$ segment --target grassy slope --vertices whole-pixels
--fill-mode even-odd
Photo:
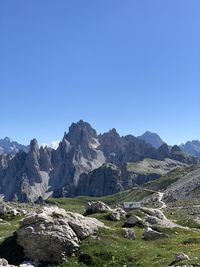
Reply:
[[[90,215],[104,222],[111,229],[101,229],[99,232],[98,239],[89,238],[83,241],[81,245],[80,251],[76,253],[74,257],[69,257],[68,262],[58,266],[60,267],[89,266],[97,267],[110,266],[121,267],[125,265],[128,267],[136,266],[147,267],[162,267],[166,266],[173,262],[176,253],[181,251],[189,255],[191,258],[190,264],[196,266],[200,266],[199,252],[200,236],[200,232],[188,231],[181,229],[171,229],[173,230],[161,229],[170,236],[167,240],[153,241],[144,241],[142,238],[143,229],[135,227],[136,239],[135,241],[126,240],[123,236],[122,228],[125,221],[116,222],[112,222],[107,219],[107,214],[98,214],[94,215]],[[70,198],[56,199],[59,206],[68,210],[80,211],[84,209],[84,205],[87,201],[89,199],[84,197],[74,198],[75,199]],[[1,238],[0,243],[8,236],[12,236],[13,232],[19,227],[19,222],[20,218],[11,218],[9,222],[11,225],[0,224],[0,234]],[[5,256],[6,249],[8,253],[7,259],[9,256],[11,247],[3,247],[0,245],[0,257]],[[111,204],[120,194],[106,197],[100,199]],[[128,198],[137,193],[132,191],[121,193],[121,199]],[[140,211],[133,211],[133,213],[139,215]]]
[[[155,241],[145,241],[142,239],[143,229],[139,228],[134,228],[136,235],[136,241],[126,240],[123,236],[122,226],[124,222],[111,222],[106,219],[106,215],[98,214],[94,216],[102,221],[112,229],[102,229],[99,233],[99,239],[90,238],[83,241],[79,252],[73,257],[69,258],[69,262],[59,265],[63,267],[82,266],[92,266],[99,267],[106,266],[121,267],[125,265],[128,267],[136,266],[147,267],[161,267],[167,266],[173,262],[175,257],[175,254],[181,251],[187,254],[191,257],[191,261],[189,263],[200,267],[199,253],[200,233],[181,229],[162,229],[162,232],[168,233],[169,238],[165,240]],[[186,261],[181,263],[187,263]]]
[[[87,239],[82,242],[80,251],[76,253],[74,257],[70,257],[68,263],[61,264],[59,267],[85,266],[106,267],[110,266],[121,267],[125,265],[128,267],[136,266],[147,267],[161,267],[167,266],[173,262],[176,253],[181,252],[188,254],[191,258],[189,265],[200,266],[199,250],[200,238],[200,232],[190,231],[177,228],[178,229],[157,229],[168,234],[169,238],[165,240],[155,241],[145,241],[142,239],[143,229],[139,228],[134,228],[137,237],[135,241],[126,240],[123,236],[122,228],[125,221],[117,222],[112,222],[107,219],[107,214],[96,214],[94,215],[90,215],[102,221],[112,229],[102,229],[99,233],[99,239],[95,239],[91,238]],[[133,191],[131,190],[111,196],[100,198],[89,198],[83,197],[58,199],[56,200],[59,206],[69,210],[80,211],[80,205],[82,210],[84,210],[84,204],[89,200],[101,200],[109,204],[113,204],[117,202],[119,203],[125,200],[135,199],[145,193],[140,188]],[[183,223],[186,226],[197,227],[198,229],[199,226],[190,221],[184,220]],[[173,213],[173,219],[183,220],[183,218],[177,214]],[[139,211],[132,211],[136,214],[139,215]],[[188,262],[182,262],[177,265],[185,264]]]
[[[142,238],[143,229],[135,227],[136,239],[135,241],[126,240],[123,236],[122,227],[125,221],[116,222],[112,222],[107,219],[107,214],[97,214],[92,216],[102,221],[111,228],[109,229],[103,229],[99,231],[98,239],[90,238],[87,239],[82,242],[80,250],[73,257],[69,257],[68,262],[61,265],[59,267],[89,266],[98,267],[109,266],[122,267],[126,265],[128,267],[136,266],[149,267],[163,267],[168,265],[173,262],[176,253],[181,252],[188,254],[191,258],[189,265],[200,266],[199,246],[200,242],[200,232],[188,231],[181,229],[158,229],[168,234],[169,238],[165,240],[155,241],[144,241]],[[142,188],[135,188],[137,189],[130,190],[110,196],[100,197],[101,198],[84,197],[53,199],[48,200],[49,203],[54,203],[68,211],[71,211],[83,213],[85,205],[87,201],[100,200],[111,206],[122,204],[125,201],[137,201],[152,193],[143,190]],[[2,245],[4,239],[12,235],[15,230],[19,227],[19,222],[20,218],[11,218],[9,222],[11,225],[0,224],[0,257],[8,254],[7,258],[14,257],[10,251],[9,243]],[[169,174],[160,178],[159,180],[151,181],[144,186],[146,189],[163,190],[170,184],[177,180],[182,174],[183,170],[175,170]],[[183,215],[177,210],[170,209],[166,212],[168,217],[176,220],[186,226],[199,228],[199,226],[190,220],[186,220]],[[138,211],[133,211],[134,214],[140,215]],[[177,265],[185,264],[188,262],[182,262]]]

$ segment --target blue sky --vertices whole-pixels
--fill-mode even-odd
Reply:
[[[28,143],[31,138],[35,137],[42,143],[60,139],[71,123],[83,119],[91,123],[98,132],[104,132],[114,127],[123,135],[129,133],[139,135],[148,130],[156,132],[170,144],[179,143],[192,139],[200,139],[200,15],[200,0],[103,0],[99,1],[89,0],[17,0],[0,0],[0,92],[1,122],[0,137],[8,136],[22,143]]]

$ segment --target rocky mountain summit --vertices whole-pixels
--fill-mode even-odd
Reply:
[[[0,139],[0,155],[12,154],[14,155],[20,151],[24,151],[26,152],[28,151],[28,147],[18,143],[19,142],[13,141],[8,137],[3,138],[5,139]]]
[[[156,171],[158,164],[163,168],[168,171],[185,164],[197,164],[198,160],[196,158],[184,153],[175,145],[170,151],[166,143],[157,149],[144,141],[130,135],[120,137],[115,128],[106,133],[98,135],[96,131],[92,128],[90,124],[81,120],[77,123],[73,123],[65,134],[57,149],[53,149],[49,147],[39,147],[37,140],[33,139],[30,143],[29,150],[27,151],[20,150],[16,155],[10,154],[0,156],[0,194],[5,201],[16,200],[21,202],[36,201],[40,198],[47,198],[51,196],[55,197],[83,195],[89,195],[100,196],[118,192],[157,178],[162,174]],[[138,173],[128,167],[132,163],[138,163],[146,158],[158,161],[152,167],[155,171],[151,171],[146,173]],[[161,164],[166,158],[171,159],[171,163],[166,165],[165,163]]]
[[[150,132],[151,131],[146,131],[145,133],[140,136],[137,137],[142,140],[143,140],[147,143],[151,144],[153,147],[158,148],[165,143],[158,134]]]

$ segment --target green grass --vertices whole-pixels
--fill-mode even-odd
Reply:
[[[61,198],[57,199],[53,198],[54,199],[48,199],[46,202],[50,204],[55,204],[62,208],[63,208],[69,211],[75,212],[84,213],[87,202],[92,201],[101,201],[110,206],[113,207],[117,205],[123,206],[124,201],[125,202],[134,201],[139,201],[143,199],[143,198],[152,194],[151,192],[146,191],[141,188],[134,188],[134,189],[121,192],[112,195],[101,197],[93,197],[81,196],[73,198]]]
[[[185,253],[190,256],[191,260],[190,262],[184,261],[177,265],[186,264],[200,266],[199,248],[200,240],[200,232],[185,230],[180,228],[170,229],[156,228],[160,231],[168,234],[169,238],[164,240],[154,241],[143,241],[142,236],[144,229],[137,227],[133,228],[136,234],[136,241],[126,240],[123,236],[123,228],[125,220],[117,222],[113,222],[108,219],[108,213],[90,215],[90,217],[94,217],[103,222],[107,226],[111,228],[99,230],[98,239],[90,238],[83,240],[80,249],[73,257],[69,257],[68,262],[60,265],[57,267],[72,267],[77,266],[84,267],[88,266],[101,267],[121,267],[125,265],[129,267],[139,266],[144,267],[165,267],[174,262],[176,253],[181,252]],[[139,188],[134,190],[129,190],[120,195],[121,194],[100,198],[89,198],[81,197],[70,199],[66,198],[57,200],[58,205],[67,209],[74,205],[82,205],[83,208],[87,201],[96,200],[101,200],[108,204],[120,203],[125,200],[140,199],[144,194],[148,193]],[[185,219],[185,215],[180,213],[180,211],[175,212],[170,210],[166,213],[168,217],[175,220],[182,225],[194,228],[198,228],[198,224],[191,220]],[[142,211],[135,210],[130,213],[143,217]]]
[[[171,220],[172,220],[178,224],[182,226],[191,228],[200,229],[200,224],[195,221],[192,217],[187,214],[189,213],[188,209],[184,208],[180,209],[172,208],[170,209],[168,209],[168,211],[166,213],[167,218]]]
[[[88,266],[99,267],[123,267],[125,264],[128,267],[140,266],[141,267],[165,267],[174,262],[176,252],[183,252],[190,256],[191,260],[190,262],[184,261],[180,264],[187,264],[196,266],[200,266],[199,250],[200,238],[200,233],[198,232],[190,231],[178,228],[174,229],[166,229],[156,228],[158,230],[168,234],[169,238],[164,240],[154,241],[146,241],[142,239],[142,236],[144,229],[137,227],[133,228],[136,234],[136,241],[128,240],[123,237],[123,232],[122,228],[124,224],[125,220],[117,222],[110,221],[107,213],[89,215],[105,223],[111,229],[101,229],[98,234],[97,238],[88,238],[82,241],[79,251],[73,256],[68,258],[68,262],[56,266],[59,267],[84,267]],[[0,224],[0,234],[1,238],[0,243],[0,257],[5,257],[12,263],[18,264],[23,259],[23,253],[16,245],[16,236],[12,235],[19,226],[20,217],[9,218],[9,224]],[[64,207],[68,210],[68,207],[84,206],[88,199],[84,197],[78,197],[80,198],[68,199],[55,199],[59,206]],[[135,210],[130,213],[141,216],[142,216],[141,211]],[[177,218],[178,214],[172,213],[171,217],[181,220],[183,219],[181,216]],[[126,193],[126,197],[128,198],[134,193],[130,191]],[[112,197],[106,197],[107,202],[111,202]],[[170,211],[167,215],[170,217]]]
[[[165,175],[161,176],[159,179],[151,181],[145,184],[144,187],[149,189],[156,190],[164,190],[169,186],[174,183],[178,180],[179,180],[182,175],[183,175],[184,171],[184,169],[182,168],[178,168],[174,170]]]
[[[142,239],[144,229],[136,227],[134,229],[136,236],[136,241],[128,240],[123,237],[123,228],[125,221],[124,219],[118,222],[109,221],[109,213],[101,213],[88,216],[94,217],[103,222],[110,229],[101,229],[95,239],[91,237],[83,240],[80,246],[80,250],[71,257],[68,258],[68,262],[53,267],[84,267],[88,266],[97,267],[121,267],[125,266],[130,267],[166,267],[174,262],[176,253],[181,252],[186,253],[192,259],[189,261],[184,261],[176,265],[187,265],[200,266],[200,256],[199,252],[200,238],[200,232],[192,230],[187,230],[179,228],[169,229],[165,229],[157,227],[156,229],[167,234],[169,238],[164,240],[154,241],[146,241]],[[102,197],[87,197],[83,196],[72,198],[49,199],[46,203],[55,204],[68,211],[84,213],[87,201],[102,201],[112,207],[120,205],[127,201],[140,201],[145,197],[149,196],[153,193],[146,191],[142,188],[134,188],[134,189],[108,196]],[[9,224],[0,224],[0,258],[4,257],[8,259],[10,263],[17,264],[23,259],[23,253],[16,245],[16,235],[13,234],[19,226],[20,217],[8,217],[4,219],[8,219]],[[180,225],[192,228],[200,229],[200,225],[193,220],[188,215],[190,211],[190,207],[186,209],[185,206],[190,206],[188,200],[177,205],[183,205],[184,209],[179,209],[175,207],[171,207],[165,211],[167,218],[174,220]],[[184,172],[181,168],[173,171],[157,180],[152,181],[144,185],[144,189],[163,190],[169,185],[178,180]],[[144,214],[139,210],[134,210],[131,213],[144,218]]]
[[[136,240],[127,240],[123,237],[123,233],[120,227],[118,225],[111,230],[104,229],[100,231],[98,240],[91,238],[85,240],[82,243],[80,251],[73,257],[69,258],[69,262],[59,265],[63,267],[82,266],[92,266],[99,267],[106,266],[120,267],[126,265],[129,267],[136,266],[147,267],[166,267],[174,261],[176,253],[183,252],[189,255],[191,259],[190,263],[184,260],[184,264],[188,263],[196,266],[200,266],[199,255],[199,244],[195,241],[193,242],[194,238],[200,238],[200,234],[195,233],[179,229],[167,230],[169,229],[162,230],[169,235],[168,239],[156,241],[145,241],[142,239],[143,229],[137,228],[134,229],[136,234]],[[185,243],[185,240],[192,240],[190,242]]]
[[[8,214],[7,218],[5,214],[4,219],[7,219],[4,223],[0,223],[0,258],[6,258],[9,262],[11,264],[20,264],[24,259],[24,255],[22,249],[17,245],[16,240],[16,230],[19,228],[22,217],[18,216],[11,216]]]

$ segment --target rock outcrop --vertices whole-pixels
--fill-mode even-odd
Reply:
[[[143,235],[143,239],[146,240],[155,240],[164,239],[168,237],[166,234],[158,232],[154,230],[153,230],[149,227],[146,229],[145,230]]]
[[[21,223],[21,227],[17,232],[17,241],[20,246],[23,247],[24,251],[26,257],[32,260],[36,260],[48,262],[61,262],[66,259],[66,257],[79,249],[80,241],[94,234],[98,231],[99,227],[104,227],[104,224],[93,218],[88,218],[76,213],[66,212],[65,210],[54,207],[46,207],[36,212],[28,215]]]
[[[122,208],[117,208],[113,210],[109,217],[111,219],[109,220],[116,221],[120,221],[121,219],[125,219],[127,214]]]
[[[127,227],[133,227],[135,226],[144,227],[144,225],[145,225],[143,220],[139,217],[135,215],[132,215],[126,220],[125,225]]]
[[[189,256],[184,253],[180,252],[176,254],[175,257],[175,261],[178,262],[176,261],[190,260]]]
[[[112,211],[112,209],[104,203],[100,201],[91,201],[93,202],[88,202],[86,206],[85,212],[86,214],[90,214],[99,213]]]
[[[82,174],[80,177],[79,183],[77,187],[77,195],[101,196],[112,194],[124,190],[124,189],[122,185],[122,180],[121,171],[118,167],[114,165],[109,163],[105,163],[100,167],[87,174]]]

